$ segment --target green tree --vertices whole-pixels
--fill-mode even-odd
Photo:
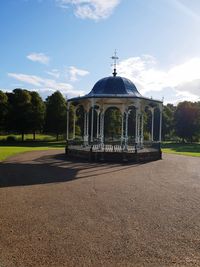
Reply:
[[[177,135],[181,138],[182,138],[182,141],[193,141],[199,136],[200,130],[200,110],[199,105],[198,103],[194,103],[187,101],[185,101],[178,104],[175,114],[175,127]]]
[[[22,142],[24,139],[24,134],[30,131],[31,125],[30,121],[31,111],[31,95],[29,91],[21,89],[14,89],[12,93],[6,94],[8,95],[9,105],[9,110],[7,124],[8,129],[20,133],[22,137]]]
[[[44,125],[45,113],[45,105],[42,99],[38,93],[36,92],[30,92],[31,98],[31,105],[30,122],[30,130],[31,130],[33,134],[33,138],[35,141],[35,136],[37,130],[41,131]]]
[[[163,140],[172,138],[175,134],[174,125],[174,114],[176,110],[176,107],[171,104],[167,104],[166,106],[163,106],[163,117],[162,126],[162,130]]]
[[[121,134],[121,113],[119,109],[115,108],[108,108],[105,113],[105,137],[112,138],[112,139],[115,138],[119,137]]]
[[[4,92],[0,91],[0,131],[5,130],[5,123],[8,110],[8,98],[6,94]]]
[[[65,99],[59,91],[54,92],[51,96],[47,97],[46,102],[46,131],[57,134],[56,135],[58,141],[59,134],[64,133],[65,133],[66,129],[66,109],[67,111],[66,101]]]
[[[78,136],[82,136],[83,138],[84,132],[84,110],[83,106],[79,106],[77,109],[76,114],[76,135]],[[95,125],[96,127],[95,121],[94,123],[94,127],[96,130]],[[90,116],[91,118],[91,113]],[[93,114],[95,115],[95,113]],[[95,118],[95,116],[93,117]]]

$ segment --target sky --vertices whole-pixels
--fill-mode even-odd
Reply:
[[[0,90],[11,91],[16,88],[24,88],[30,90],[38,91],[44,99],[58,89],[68,98],[74,97],[88,93],[99,79],[112,75],[112,56],[116,48],[119,59],[117,67],[118,75],[128,78],[134,83],[142,95],[159,99],[164,98],[164,103],[176,104],[181,101],[200,101],[200,0],[195,0],[53,0],[0,0]]]

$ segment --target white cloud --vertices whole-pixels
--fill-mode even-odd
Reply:
[[[61,74],[59,70],[57,69],[53,69],[50,71],[46,71],[47,74],[57,79],[59,78]]]
[[[28,84],[30,84],[36,86],[41,86],[42,84],[42,78],[38,77],[39,76],[30,75],[15,73],[8,73],[8,76],[13,78],[19,81],[24,82]]]
[[[37,87],[33,89],[36,90],[40,92],[47,92],[51,93],[57,90],[61,91],[61,92],[69,97],[74,97],[78,95],[82,95],[84,92],[80,90],[75,90],[73,86],[71,84],[62,82],[59,82],[55,80],[43,78],[38,76],[32,75],[23,74],[17,73],[8,73],[8,76],[26,84],[31,85],[35,87]]]
[[[108,18],[112,13],[114,9],[120,2],[120,0],[56,0],[60,7],[64,8],[68,8],[70,4],[71,5],[75,8],[75,15],[83,19],[88,18],[86,19],[98,20]]]
[[[200,57],[193,58],[181,64],[178,64],[169,68],[166,70],[158,68],[157,64],[156,59],[151,56],[146,55],[141,57],[131,57],[127,59],[123,60],[119,63],[118,70],[119,75],[124,76],[128,78],[133,81],[140,92],[145,95],[149,95],[149,93],[161,92],[160,94],[167,88],[168,90],[170,87],[174,94],[168,102],[173,101],[178,99],[183,100],[189,100],[194,101],[199,99],[200,95]],[[158,93],[155,95],[159,95]],[[160,95],[161,99],[162,95]]]
[[[50,59],[48,56],[43,53],[32,53],[28,55],[27,54],[27,58],[32,61],[34,62],[38,62],[46,65],[49,63]]]
[[[70,78],[71,82],[72,80],[73,82],[78,80],[78,76],[82,76],[81,77],[85,76],[89,74],[89,72],[85,70],[79,69],[73,66],[72,65],[69,69]]]

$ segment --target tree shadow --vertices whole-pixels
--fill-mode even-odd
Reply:
[[[113,164],[105,163],[91,163],[87,161],[83,160],[73,159],[67,160],[65,154],[55,154],[57,155],[43,156],[32,161],[12,162],[4,162],[0,163],[0,187],[24,186],[53,183],[68,182],[76,179],[94,177],[120,171],[138,166],[138,164],[122,163],[111,163]]]

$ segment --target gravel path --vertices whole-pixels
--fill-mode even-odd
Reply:
[[[105,266],[200,266],[200,158],[172,155],[164,155],[164,160],[138,165],[102,164],[67,161],[61,151],[53,151],[34,152],[22,154],[0,164],[0,267],[38,267]]]

